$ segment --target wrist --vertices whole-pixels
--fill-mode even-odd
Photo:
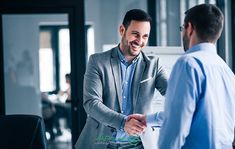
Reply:
[[[128,117],[129,116],[125,116],[122,121],[120,126],[120,130],[123,131],[124,131],[125,124]]]

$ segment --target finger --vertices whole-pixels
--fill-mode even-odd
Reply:
[[[133,129],[128,129],[126,132],[130,135],[133,135],[137,132]]]
[[[127,126],[128,128],[137,130],[139,132],[143,131],[146,127],[147,126],[143,124],[137,120],[133,119],[131,119],[127,124]]]
[[[125,133],[126,132],[130,135],[134,135],[140,133],[141,133],[138,129],[137,131],[135,127],[129,127],[125,129]]]
[[[130,118],[140,119],[143,119],[144,115],[140,114],[134,114],[127,116]]]
[[[126,121],[124,128],[124,129],[127,133],[132,135],[136,133],[136,132],[138,133],[142,133],[146,127],[146,126],[137,120],[136,119],[132,119],[128,121]]]
[[[142,133],[145,129],[137,127],[133,127],[132,129],[132,133]]]
[[[134,124],[134,126],[142,129],[146,128],[146,124],[143,123],[137,120],[133,120]]]
[[[146,116],[141,114],[133,114],[128,116],[129,120],[132,118],[133,118],[141,122],[145,125],[146,125]]]
[[[135,129],[131,129],[129,132],[129,136],[130,135],[134,136],[138,134],[138,133]]]

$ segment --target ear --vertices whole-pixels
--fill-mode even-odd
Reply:
[[[120,35],[123,36],[125,32],[125,28],[124,25],[120,25],[119,30]]]
[[[191,22],[188,22],[188,24],[187,31],[189,36],[191,36],[193,34],[194,30],[194,28]]]

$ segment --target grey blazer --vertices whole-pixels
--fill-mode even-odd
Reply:
[[[87,118],[86,123],[83,129],[75,146],[76,149],[105,149],[108,143],[111,138],[112,134],[116,129],[120,129],[121,123],[125,116],[121,113],[122,109],[121,104],[122,106],[121,83],[121,76],[120,63],[117,52],[118,46],[108,51],[101,53],[97,53],[91,56],[90,56],[87,68],[85,74],[84,78],[84,82],[83,105],[87,114]],[[161,94],[164,95],[167,87],[167,81],[164,70],[159,65],[159,59],[153,58],[151,59],[141,52],[142,55],[138,61],[134,75],[133,82],[133,113],[149,114],[149,111],[154,94],[157,88]],[[151,137],[150,135],[147,137]]]

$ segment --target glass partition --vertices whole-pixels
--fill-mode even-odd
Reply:
[[[42,116],[45,122],[47,139],[51,141],[49,145],[52,148],[56,148],[58,142],[66,143],[66,148],[71,148],[71,121],[70,76],[70,48],[68,22],[68,14],[8,14],[2,15],[3,33],[4,72],[5,80],[5,105],[6,115],[11,114],[30,114]],[[47,29],[43,29],[46,25]]]

